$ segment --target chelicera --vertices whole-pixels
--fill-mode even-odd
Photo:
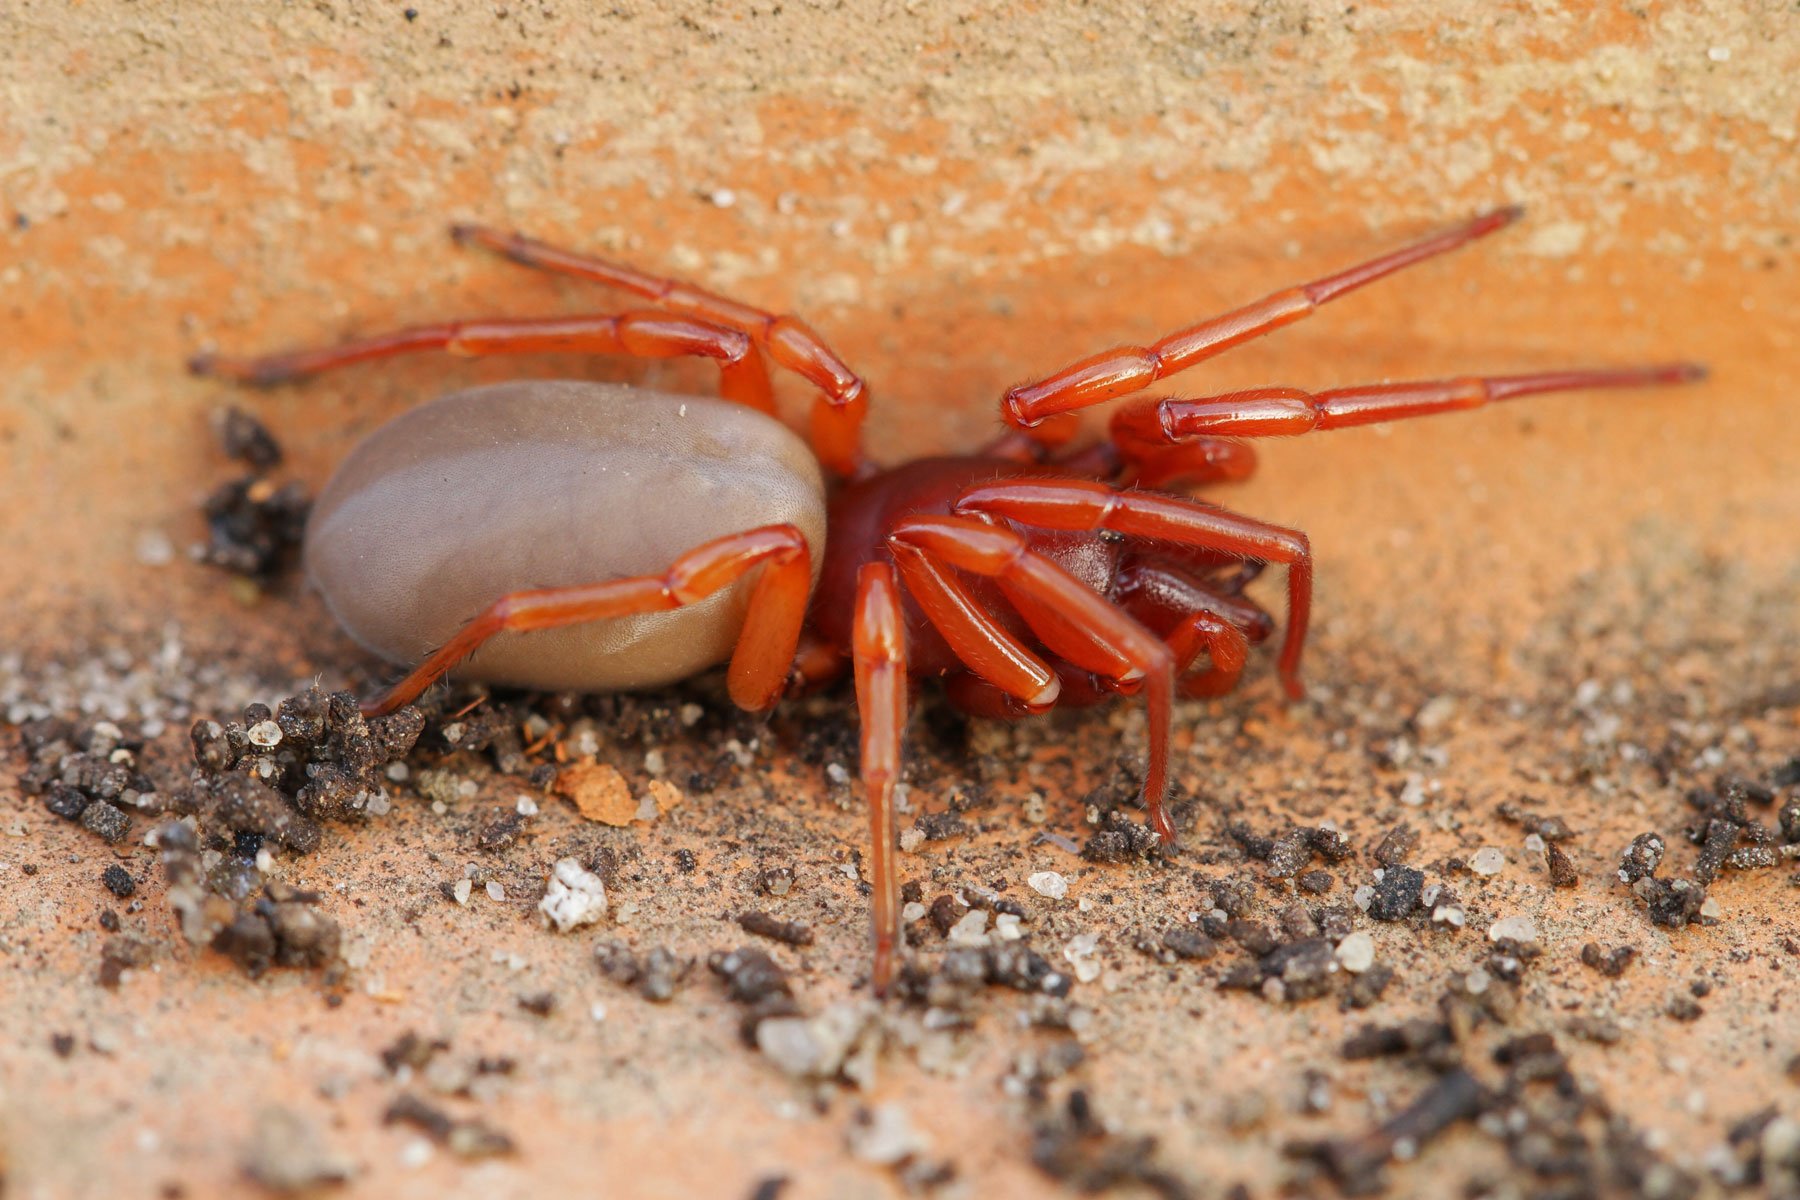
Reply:
[[[959,709],[1005,719],[1140,694],[1148,710],[1148,766],[1142,794],[1149,822],[1165,842],[1177,834],[1166,807],[1173,700],[1227,693],[1275,622],[1244,591],[1266,563],[1286,567],[1287,621],[1276,666],[1287,695],[1301,697],[1300,666],[1312,596],[1312,556],[1306,535],[1188,497],[1184,490],[1248,477],[1256,460],[1244,438],[1286,436],[1443,412],[1548,391],[1690,382],[1702,369],[1674,364],[1374,384],[1313,393],[1271,386],[1197,398],[1139,398],[1114,412],[1108,438],[1085,446],[1072,437],[1075,411],[1126,397],[1372,282],[1501,229],[1520,215],[1509,207],[1173,333],[1149,346],[1109,349],[1003,395],[1004,433],[976,452],[875,466],[860,446],[868,392],[862,379],[807,324],[677,282],[489,228],[455,226],[455,240],[492,249],[523,265],[599,282],[644,297],[650,307],[616,314],[471,320],[419,326],[315,351],[248,359],[197,357],[195,372],[258,384],[282,383],[348,364],[434,348],[468,356],[551,351],[716,359],[722,400],[592,382],[515,383],[454,393],[402,415],[363,440],[320,495],[306,531],[306,569],[347,631],[375,653],[414,669],[364,706],[371,716],[401,707],[447,673],[528,688],[599,691],[659,686],[728,660],[732,700],[751,711],[852,670],[861,723],[861,774],[870,808],[875,988],[888,986],[900,937],[893,806],[911,679],[937,676]],[[770,361],[816,387],[808,445],[776,419]]]

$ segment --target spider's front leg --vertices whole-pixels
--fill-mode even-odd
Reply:
[[[1292,436],[1469,409],[1520,397],[1554,392],[1606,388],[1630,388],[1695,382],[1705,377],[1705,369],[1689,362],[1635,367],[1563,370],[1512,375],[1382,383],[1309,392],[1293,387],[1260,387],[1195,399],[1170,398],[1134,402],[1121,408],[1111,419],[1111,438],[1125,462],[1160,462],[1178,446],[1207,445],[1220,439]]]
[[[1455,227],[1320,279],[1275,293],[1243,307],[1174,332],[1146,347],[1124,346],[1097,354],[1072,364],[1039,381],[1013,387],[1004,394],[1001,407],[1005,419],[1016,428],[1033,429],[1048,418],[1126,396],[1243,343],[1311,315],[1321,305],[1403,269],[1462,246],[1514,222],[1523,212],[1516,206],[1491,211]]]

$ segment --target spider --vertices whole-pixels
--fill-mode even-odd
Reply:
[[[1174,698],[1226,694],[1275,623],[1244,591],[1267,563],[1286,567],[1287,619],[1276,668],[1287,696],[1301,698],[1300,668],[1312,598],[1313,557],[1306,535],[1188,497],[1184,489],[1247,478],[1256,462],[1246,438],[1287,436],[1450,411],[1547,391],[1692,382],[1704,371],[1687,363],[1374,384],[1317,392],[1268,386],[1197,398],[1138,398],[1115,411],[1106,440],[1080,446],[1072,435],[1076,410],[1126,397],[1388,275],[1486,236],[1519,218],[1519,208],[1501,208],[1351,267],[1180,329],[1148,346],[1109,349],[1003,394],[1006,430],[976,452],[875,466],[859,438],[869,396],[863,380],[808,325],[666,278],[482,226],[455,225],[455,242],[489,248],[520,264],[610,285],[646,299],[649,307],[615,314],[469,320],[412,327],[319,350],[245,359],[197,356],[194,373],[271,386],[353,363],[431,349],[472,356],[550,351],[716,359],[721,399],[592,382],[520,382],[454,393],[405,413],[363,440],[321,493],[306,530],[306,570],[345,630],[379,656],[416,667],[363,706],[370,716],[395,710],[449,673],[529,688],[598,691],[655,687],[729,661],[728,690],[735,704],[755,711],[852,670],[861,725],[861,773],[870,811],[874,989],[887,990],[901,943],[893,806],[912,679],[937,676],[957,708],[1003,720],[1141,694],[1148,711],[1147,821],[1165,843],[1177,836],[1166,805]],[[792,370],[817,389],[808,444],[776,419],[769,363]]]

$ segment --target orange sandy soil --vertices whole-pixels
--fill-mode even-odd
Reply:
[[[1760,778],[1800,751],[1800,480],[1793,449],[1800,27],[1776,5],[1654,4],[1572,15],[1533,6],[1198,4],[1153,20],[1124,5],[773,6],[625,5],[589,19],[578,5],[306,6],[146,3],[0,7],[0,602],[0,682],[35,696],[68,671],[115,679],[175,638],[186,654],[133,695],[194,688],[198,716],[305,685],[363,686],[374,671],[297,583],[256,599],[186,559],[204,493],[231,474],[208,429],[222,403],[251,405],[290,451],[282,474],[316,488],[355,437],[441,387],[566,372],[709,387],[705,372],[608,363],[408,361],[251,398],[183,375],[187,353],[285,346],[459,313],[564,311],[616,301],[447,246],[448,219],[510,224],[804,312],[873,383],[872,444],[886,457],[971,445],[992,429],[999,390],[1093,347],[1145,338],[1500,201],[1528,204],[1524,225],[1211,364],[1178,391],[1690,357],[1712,365],[1712,382],[1683,392],[1578,396],[1274,446],[1229,504],[1310,531],[1320,559],[1309,701],[1286,708],[1263,661],[1236,696],[1181,711],[1176,736],[1188,851],[1174,868],[1091,865],[1033,838],[1024,797],[1042,792],[1046,831],[1085,838],[1084,797],[1142,752],[1134,707],[971,731],[968,751],[915,723],[912,799],[927,811],[975,781],[992,787],[973,834],[901,858],[928,898],[963,884],[1007,885],[1043,953],[1098,932],[1103,973],[1075,990],[1087,1060],[1071,1077],[1117,1130],[1157,1137],[1161,1164],[1208,1194],[1332,1193],[1281,1155],[1284,1143],[1366,1130],[1426,1086],[1418,1068],[1342,1061],[1336,1047],[1353,1028],[1423,1015],[1486,956],[1483,932],[1498,917],[1532,915],[1544,948],[1510,1023],[1470,1046],[1478,1070],[1499,1038],[1552,1030],[1584,1085],[1699,1174],[1733,1122],[1770,1104],[1795,1117],[1800,901],[1792,864],[1720,878],[1717,925],[1658,930],[1611,873],[1632,835],[1657,829],[1685,872],[1686,791],[1728,773]],[[404,793],[390,815],[277,864],[280,878],[325,892],[360,961],[335,1008],[317,977],[285,970],[253,983],[220,956],[187,948],[165,906],[153,850],[112,850],[18,790],[19,742],[0,728],[0,1157],[9,1196],[213,1195],[238,1190],[255,1113],[290,1108],[355,1167],[354,1194],[743,1195],[775,1175],[798,1197],[893,1195],[903,1178],[845,1149],[856,1109],[899,1105],[961,1196],[1042,1194],[1027,1104],[1000,1084],[1019,1057],[1066,1036],[1022,1029],[1025,997],[988,990],[974,1031],[888,1049],[868,1087],[795,1085],[737,1040],[735,1013],[702,968],[662,1007],[598,976],[587,936],[541,932],[532,911],[550,861],[610,846],[629,861],[612,894],[636,912],[603,935],[697,955],[750,941],[728,918],[753,906],[817,928],[810,950],[773,946],[811,1011],[861,996],[866,908],[844,871],[863,838],[858,802],[794,753],[807,726],[854,719],[842,696],[762,729],[752,764],[654,822],[611,831],[549,801],[515,847],[484,855],[473,835],[521,789],[471,760],[452,764],[478,791],[440,816]],[[1416,865],[1502,848],[1499,875],[1451,877],[1470,914],[1460,934],[1364,922],[1400,979],[1368,1014],[1215,988],[1239,951],[1171,968],[1132,950],[1133,931],[1173,926],[1204,905],[1192,877],[1243,873],[1226,821],[1269,832],[1330,817],[1364,853],[1334,871],[1336,902],[1371,875],[1367,850],[1399,819],[1423,831]],[[518,1153],[470,1164],[379,1118],[401,1087],[376,1056],[406,1029],[519,1065],[490,1099],[433,1101],[509,1131]],[[1464,1125],[1391,1174],[1396,1195],[1531,1194],[1495,1139]],[[158,948],[115,992],[98,987],[102,868],[115,858],[146,883],[124,924]],[[1523,797],[1568,821],[1580,887],[1555,891],[1496,805]],[[1641,960],[1615,981],[1578,962],[1584,942],[1637,945]],[[508,896],[457,907],[439,893],[474,860]],[[635,792],[649,783],[641,742],[604,744]],[[720,749],[697,740],[659,745],[676,779]],[[1590,1045],[1563,1032],[1573,1016],[1616,1020],[1624,1040]],[[178,772],[187,721],[173,720],[146,757]],[[755,873],[783,864],[799,881],[781,901],[754,893]],[[1663,1015],[1700,978],[1713,985],[1691,1024]],[[1330,1080],[1325,1112],[1302,1111],[1309,1067]],[[1045,868],[1071,879],[1061,903],[1025,888]],[[545,1018],[515,1000],[548,989],[560,1004]]]

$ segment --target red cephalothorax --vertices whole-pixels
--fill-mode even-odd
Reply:
[[[1000,406],[1010,430],[978,453],[874,467],[860,445],[866,385],[806,324],[673,281],[494,230],[458,225],[452,235],[523,264],[624,288],[653,307],[619,314],[464,321],[414,327],[324,350],[245,360],[197,357],[196,372],[267,385],[356,362],[429,348],[469,355],[554,351],[716,359],[725,402],[582,382],[518,384],[454,394],[401,417],[365,439],[322,493],[307,530],[307,570],[348,632],[381,655],[417,666],[364,708],[372,714],[399,708],[450,671],[525,687],[598,690],[652,686],[729,660],[732,699],[752,710],[851,668],[862,722],[861,774],[870,799],[875,988],[890,982],[901,936],[892,806],[911,679],[939,678],[957,707],[1005,719],[1122,695],[1141,696],[1149,714],[1145,809],[1162,839],[1176,837],[1166,806],[1173,699],[1225,694],[1275,622],[1243,592],[1266,564],[1285,569],[1288,612],[1276,669],[1287,695],[1301,697],[1300,664],[1311,603],[1313,558],[1305,535],[1190,498],[1184,490],[1247,478],[1256,464],[1245,438],[1284,436],[1438,413],[1548,391],[1692,382],[1704,373],[1690,363],[1364,385],[1318,392],[1270,386],[1198,398],[1134,399],[1116,409],[1104,442],[1070,446],[1071,412],[1128,396],[1238,344],[1300,319],[1345,293],[1506,226],[1520,215],[1510,207],[1171,334],[1150,346],[1109,349],[1005,394]],[[776,421],[768,362],[792,369],[817,389],[808,450]],[[827,494],[819,467],[841,480]]]

